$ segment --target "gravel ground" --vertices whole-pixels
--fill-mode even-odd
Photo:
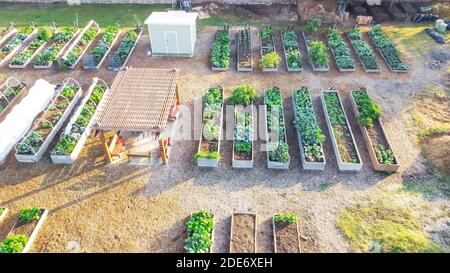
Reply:
[[[245,83],[254,85],[260,94],[268,87],[276,85],[281,88],[285,101],[287,134],[292,160],[289,171],[267,170],[265,152],[255,154],[254,168],[250,170],[236,170],[231,168],[232,141],[223,141],[221,149],[223,159],[218,169],[200,169],[194,165],[192,158],[198,146],[198,141],[180,140],[174,144],[170,166],[156,168],[121,165],[105,166],[99,141],[90,138],[76,163],[70,166],[52,165],[47,153],[39,164],[16,163],[12,153],[0,170],[0,206],[12,209],[7,219],[0,225],[0,238],[5,237],[21,207],[38,206],[49,209],[49,216],[32,248],[33,252],[181,252],[186,234],[184,224],[191,211],[197,209],[210,209],[215,213],[216,221],[214,252],[229,252],[230,215],[234,212],[256,212],[258,216],[258,252],[273,252],[273,240],[271,217],[275,212],[292,211],[299,215],[302,250],[308,252],[351,252],[348,244],[335,225],[337,214],[345,207],[396,192],[402,185],[402,175],[422,157],[417,143],[405,121],[407,117],[404,110],[408,105],[414,92],[427,86],[439,84],[439,71],[430,70],[418,62],[410,60],[411,72],[406,74],[389,73],[382,59],[378,56],[383,72],[379,74],[364,73],[359,63],[355,73],[339,73],[332,62],[331,72],[314,75],[308,65],[304,73],[286,73],[284,59],[277,74],[266,74],[261,72],[241,73],[236,72],[236,59],[232,63],[233,70],[226,72],[212,72],[209,66],[209,51],[215,28],[203,28],[199,33],[195,57],[191,59],[177,58],[151,58],[146,55],[149,45],[147,36],[142,37],[129,64],[135,67],[168,68],[177,67],[181,70],[180,86],[182,102],[192,109],[194,99],[203,94],[209,86],[219,84],[225,87],[227,97],[234,86]],[[350,90],[365,86],[374,98],[383,108],[382,119],[402,167],[398,173],[389,175],[374,171],[354,117],[351,113],[348,98],[344,102],[364,165],[361,171],[354,173],[342,173],[338,170],[319,98],[320,90],[334,85],[346,99]],[[328,164],[324,172],[303,171],[301,167],[296,133],[291,125],[293,118],[291,95],[293,90],[306,84],[313,93],[314,106],[321,127],[328,139],[324,146]],[[55,83],[67,77],[74,77],[87,89],[92,77],[100,77],[111,83],[116,73],[105,70],[105,63],[100,71],[88,72],[78,69],[66,72],[28,70],[15,71],[2,67],[0,73],[4,76],[16,76],[31,86],[40,77]],[[445,198],[429,201],[414,196],[417,205],[426,204],[438,218],[447,217],[449,202]],[[253,57],[255,64],[259,59],[257,30],[253,29]],[[276,38],[278,52],[282,51],[279,33]],[[306,54],[304,46],[301,53]]]

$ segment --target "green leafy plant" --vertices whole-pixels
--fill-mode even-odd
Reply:
[[[105,33],[102,38],[99,42],[96,47],[94,47],[91,51],[94,61],[94,65],[97,66],[106,54],[111,47],[114,40],[118,35],[120,31],[120,29],[118,25],[111,25],[106,28]]]
[[[283,44],[286,54],[286,58],[287,64],[289,68],[302,68],[302,58],[299,50],[298,43],[297,35],[296,34],[292,27],[288,27],[283,30],[282,34],[283,40]]]
[[[375,54],[373,50],[368,43],[363,40],[359,28],[355,27],[355,28],[348,29],[346,32],[355,50],[357,56],[361,61],[366,69],[370,69],[375,70],[380,68],[376,60]]]
[[[331,28],[326,31],[328,43],[334,54],[336,61],[336,63],[339,69],[353,69],[357,66],[355,62],[350,56],[350,52],[346,45],[344,40],[336,29]]]
[[[98,34],[99,33],[99,29],[98,25],[94,24],[87,29],[81,37],[80,39],[74,47],[67,54],[66,52],[66,56],[62,58],[60,65],[60,69],[65,69],[74,65],[80,59],[81,55],[90,42],[93,41]]]
[[[402,61],[396,47],[392,42],[385,34],[381,27],[382,26],[375,26],[369,31],[369,35],[371,36],[374,43],[379,49],[391,68],[395,70],[405,71],[409,68]]]
[[[49,27],[43,27],[39,29],[38,34],[38,39],[41,40],[46,41],[46,42],[51,40],[54,36],[54,31]]]
[[[198,162],[197,161],[198,158],[213,159],[221,160],[222,158],[219,152],[215,151],[214,152],[204,151],[198,151],[194,156],[194,162]]]
[[[222,91],[220,87],[212,87],[214,88],[210,88],[207,93],[203,97],[205,104],[221,104],[222,102]]]
[[[32,207],[30,208],[25,208],[21,209],[19,216],[19,222],[23,222],[30,223],[35,220],[37,220],[39,219],[41,214],[41,210],[40,208]]]
[[[291,224],[296,223],[297,219],[297,216],[293,213],[282,213],[274,216],[275,223],[276,222],[280,222],[289,223]]]
[[[381,114],[381,106],[374,104],[370,97],[368,96],[367,92],[361,92],[355,91],[351,93],[353,97],[354,98],[359,112],[358,119],[361,124],[366,127],[370,127],[373,126],[373,120],[377,120],[380,118]]]
[[[253,102],[257,97],[256,90],[253,86],[249,85],[241,85],[233,89],[233,90],[231,95],[229,99],[230,104],[238,105],[247,106],[253,103]]]
[[[309,44],[309,58],[311,62],[315,65],[320,67],[325,66],[328,64],[329,60],[329,56],[327,50],[327,48],[323,42],[319,41],[311,41]]]
[[[281,60],[278,54],[279,53],[277,53],[273,51],[263,55],[260,62],[260,67],[263,68],[277,68]]]
[[[20,234],[16,234],[14,235],[10,235],[8,236],[1,242],[0,247],[0,253],[22,253],[23,250],[25,246],[29,239],[28,236]]]
[[[201,210],[193,213],[191,219],[187,223],[187,228],[189,235],[185,242],[184,250],[188,253],[206,253],[210,251],[210,248],[213,242],[212,238],[212,234],[214,227],[214,217],[211,213]]]
[[[216,31],[216,36],[212,46],[211,55],[210,59],[213,67],[222,68],[228,68],[230,64],[231,47],[230,44],[231,38],[227,27],[223,27],[225,29]]]
[[[55,62],[57,55],[62,51],[63,47],[69,40],[73,38],[76,29],[73,27],[67,27],[62,30],[57,32],[54,36],[55,43],[53,44],[44,51],[37,54],[35,60],[35,65],[42,66],[46,66],[50,65],[54,60]]]
[[[317,35],[318,32],[321,25],[321,20],[319,19],[315,19],[311,20],[306,23],[304,28],[307,33],[308,34],[313,35]]]
[[[376,155],[377,160],[379,163],[380,164],[391,165],[395,163],[395,159],[394,154],[391,149],[385,149],[383,145],[379,144],[377,145],[373,145],[374,150]]]

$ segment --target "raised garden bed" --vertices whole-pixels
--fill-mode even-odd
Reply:
[[[98,106],[103,96],[109,89],[107,84],[102,80],[94,77],[93,82],[85,96],[78,107],[74,112],[50,155],[52,162],[56,164],[70,164],[74,163],[91,132],[95,121],[94,117]]]
[[[56,60],[57,62],[64,52],[67,47],[69,47],[76,38],[80,30],[74,27],[65,27],[57,32],[54,37],[55,42],[42,52],[37,54],[34,60],[34,68],[39,69],[49,69]]]
[[[9,210],[6,208],[0,208],[0,222],[5,218]]]
[[[402,61],[399,53],[395,46],[390,39],[386,36],[384,32],[380,26],[377,26],[372,28],[369,32],[369,36],[371,40],[389,68],[393,72],[400,73],[404,73],[408,72],[408,67]]]
[[[378,73],[382,71],[376,59],[375,52],[369,44],[363,40],[362,35],[357,26],[353,28],[349,29],[345,32],[347,37],[348,37],[355,52],[365,71],[372,73]]]
[[[362,89],[358,91],[352,91],[351,94],[350,99],[353,111],[358,120],[358,123],[365,143],[374,166],[374,169],[378,171],[397,171],[399,168],[399,163],[390,143],[389,139],[380,120],[381,112],[381,108],[373,103],[366,90]]]
[[[128,31],[125,36],[122,40],[117,50],[111,58],[108,65],[108,69],[112,70],[117,71],[124,69],[135,48],[140,37],[143,31],[139,28]]]
[[[274,240],[274,253],[301,253],[297,216],[295,214],[285,213],[280,214],[274,215],[272,219]]]
[[[191,219],[187,223],[187,227],[188,235],[185,241],[184,251],[187,253],[211,253],[214,240],[214,229],[215,223],[214,214],[202,210],[191,213]]]
[[[282,30],[281,34],[285,59],[288,72],[298,72],[303,71],[303,60],[299,48],[298,38],[297,35],[291,26]]]
[[[17,32],[17,28],[13,27],[8,27],[10,28],[0,28],[0,45],[1,45]]]
[[[298,139],[300,152],[300,156],[303,168],[306,170],[324,170],[326,165],[326,160],[322,144],[326,139],[317,123],[310,93],[306,87],[303,87],[298,90],[294,91],[292,101],[293,101],[294,117],[294,127],[296,128]]]
[[[102,38],[94,48],[90,52],[91,59],[92,63],[85,61],[84,66],[85,69],[99,69],[119,37],[120,33],[120,29],[118,25],[113,25],[107,27],[104,34]]]
[[[98,25],[95,21],[91,20],[80,34],[74,41],[72,45],[68,48],[67,52],[64,54],[59,62],[60,69],[74,69],[85,53],[90,46],[101,31]]]
[[[54,30],[49,27],[43,27],[38,30],[38,36],[19,54],[12,59],[9,65],[9,68],[16,69],[24,69],[33,59],[47,44],[54,36]]]
[[[230,253],[256,253],[257,249],[256,247],[257,229],[257,218],[256,214],[248,213],[233,213],[231,219],[230,245]]]
[[[11,111],[15,105],[16,105],[28,94],[28,90],[23,83],[12,77],[9,77],[0,87],[0,122],[2,122]]]
[[[256,89],[249,85],[242,85],[235,88],[232,93],[229,100],[231,103],[235,105],[234,112],[235,125],[233,133],[233,142],[232,165],[235,168],[253,168],[253,136],[254,132],[253,127],[253,103],[256,98]]]
[[[273,30],[270,25],[266,25],[261,28],[260,34],[261,56],[260,66],[264,72],[277,72],[280,61],[280,57],[276,51],[273,36]]]
[[[328,62],[329,62],[329,56],[327,52],[327,48],[324,43],[318,40],[318,38],[314,38],[305,34],[305,32],[301,32],[303,37],[307,51],[308,56],[308,60],[312,67],[314,72],[326,72],[330,70]]]
[[[237,40],[238,44],[237,51],[237,70],[240,71],[246,72],[251,71],[253,70],[252,63],[252,47],[251,30],[249,26],[247,25],[244,29],[239,31],[237,35]]]
[[[221,158],[220,153],[220,143],[222,131],[223,110],[224,98],[224,92],[222,87],[219,86],[210,88],[204,97],[203,121],[202,132],[202,137],[199,143],[198,151],[193,157],[199,167],[218,167]]]
[[[350,55],[350,51],[346,44],[344,40],[336,29],[329,28],[326,33],[327,40],[333,56],[337,67],[340,72],[354,72],[356,69],[356,64],[354,59]]]
[[[322,91],[321,96],[322,104],[333,146],[336,157],[339,170],[344,171],[359,171],[362,166],[361,158],[345,112],[343,106],[340,96],[337,90],[331,88],[330,90]]]
[[[265,91],[264,101],[265,107],[264,106],[266,126],[265,125],[266,133],[266,148],[267,164],[269,169],[289,169],[290,162],[289,147],[287,143],[283,103],[280,91],[278,87],[274,87]]]
[[[4,64],[6,62],[18,51],[21,46],[22,45],[26,43],[36,34],[38,30],[33,26],[29,26],[16,33],[1,49],[0,47],[0,65]]]
[[[19,215],[19,218],[9,233],[6,237],[0,244],[0,253],[27,253],[30,249],[32,245],[48,214],[48,210],[39,208],[31,208],[27,209],[22,209]]]
[[[211,54],[210,58],[212,70],[215,71],[224,71],[228,70],[230,65],[231,51],[231,39],[228,26],[226,24],[223,29],[221,29],[216,32],[214,41],[212,45]]]
[[[57,91],[55,97],[43,113],[38,117],[37,121],[29,132],[25,136],[19,144],[15,146],[16,151],[15,156],[17,161],[22,162],[35,162],[39,161],[53,139],[75,106],[81,96],[82,92],[81,86],[74,79],[67,79]]]

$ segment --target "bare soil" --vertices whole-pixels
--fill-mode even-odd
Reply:
[[[275,228],[275,232],[276,248],[277,253],[300,253],[300,245],[297,227],[297,223],[280,222],[274,221]]]
[[[256,223],[255,215],[249,214],[233,214],[233,226],[231,227],[232,231],[232,237],[230,241],[230,253],[255,253],[256,241],[255,235]]]

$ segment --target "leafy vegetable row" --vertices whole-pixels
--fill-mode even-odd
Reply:
[[[391,68],[394,70],[406,71],[409,68],[402,61],[396,47],[392,42],[385,34],[380,26],[375,26],[369,31],[369,35],[370,35],[374,43],[381,52]]]
[[[208,212],[202,210],[193,213],[191,219],[187,223],[187,228],[189,235],[185,242],[184,250],[188,253],[209,253],[213,242],[212,238],[212,234],[214,227],[214,218],[212,214]]]
[[[220,68],[228,68],[230,65],[231,47],[230,42],[231,40],[228,28],[224,26],[224,29],[217,31],[212,47],[210,60],[213,67]]]
[[[302,68],[303,64],[301,63],[303,62],[299,49],[298,39],[296,34],[292,27],[287,27],[282,31],[283,43],[284,48],[286,53],[286,58],[287,64],[289,68]]]
[[[334,54],[336,61],[336,63],[339,69],[355,69],[356,65],[354,60],[350,56],[350,50],[346,45],[344,40],[336,29],[329,28],[326,33],[328,43]]]
[[[55,34],[54,38],[55,42],[43,52],[37,53],[35,60],[35,65],[40,66],[46,66],[50,65],[54,61],[55,61],[58,55],[64,47],[73,37],[75,33],[76,29],[75,27],[66,27]]]
[[[18,84],[18,85],[7,87],[7,89],[3,91],[0,96],[0,113],[2,113],[6,108],[12,100],[20,94],[20,92],[24,89],[24,85],[22,84]]]
[[[269,25],[264,25],[260,32],[261,40],[262,58],[261,56],[260,66],[263,68],[277,68],[281,60],[275,49],[275,47],[273,39],[273,30],[271,26]]]
[[[362,35],[358,27],[353,27],[355,28],[348,29],[346,32],[355,50],[356,54],[361,61],[364,65],[366,69],[373,70],[381,69],[376,60],[376,57],[374,51],[370,45],[362,39]]]
[[[98,34],[99,32],[99,28],[97,24],[93,24],[88,28],[77,43],[71,50],[71,51],[66,54],[61,61],[60,67],[63,68],[67,68],[72,66],[76,64],[76,62],[80,59],[83,52],[89,44],[89,43],[93,41]]]
[[[16,34],[11,40],[0,49],[0,61],[4,59],[7,55],[22,44],[30,35],[34,31],[35,27],[34,25],[25,28],[17,33]]]
[[[135,44],[138,37],[138,34],[140,30],[136,29],[128,32],[127,32],[126,36],[122,40],[120,44],[118,49],[114,55],[118,62],[119,62],[118,65],[121,66],[124,64],[128,57]]]
[[[39,29],[38,36],[37,38],[33,40],[29,46],[22,52],[14,58],[11,62],[12,65],[23,65],[27,63],[33,55],[42,45],[46,43],[52,39],[54,35],[54,31],[51,28],[47,27],[42,27],[44,28]]]
[[[91,53],[93,57],[94,61],[94,65],[97,66],[103,58],[109,49],[112,45],[112,43],[115,39],[119,33],[120,29],[117,25],[111,25],[106,28],[105,33],[102,38],[99,42],[97,46],[92,49]]]
[[[301,139],[301,140],[305,154],[305,160],[309,162],[324,162],[324,155],[320,144],[325,141],[325,137],[317,123],[312,104],[310,93],[306,87],[302,87],[301,89],[295,91],[293,96],[296,115],[294,119],[294,125]]]

